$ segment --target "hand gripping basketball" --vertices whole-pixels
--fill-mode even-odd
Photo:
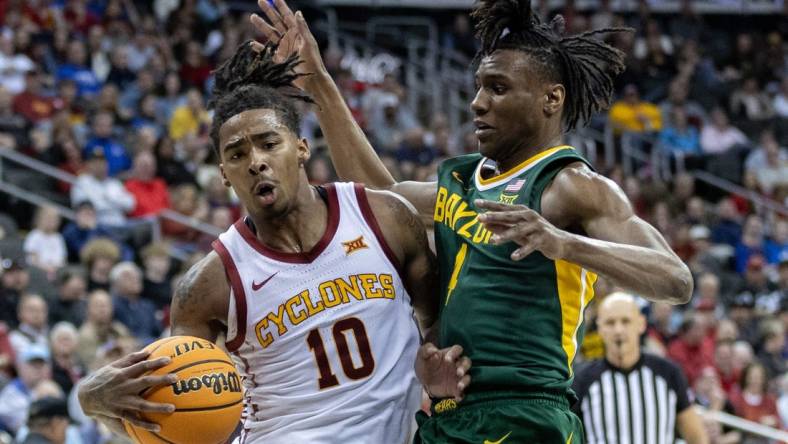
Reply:
[[[140,412],[159,413],[172,413],[175,409],[175,405],[150,402],[141,397],[140,393],[153,387],[165,386],[177,381],[176,375],[145,375],[149,372],[164,367],[172,360],[167,356],[148,361],[149,351],[143,350],[131,354],[99,369],[84,379],[78,390],[79,400],[84,412],[90,416],[100,416],[118,420],[122,419],[147,430],[158,431],[159,425],[141,419]]]

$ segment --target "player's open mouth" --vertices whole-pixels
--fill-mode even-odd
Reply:
[[[259,197],[262,204],[265,205],[269,205],[273,204],[276,198],[276,188],[272,183],[268,182],[263,182],[256,185],[255,190],[255,194]]]

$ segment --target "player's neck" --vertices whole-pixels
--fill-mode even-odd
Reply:
[[[498,159],[495,159],[498,167],[496,172],[499,174],[507,172],[536,155],[548,149],[561,145],[564,139],[561,134],[544,137],[539,137],[529,141],[525,141],[517,146],[513,147],[511,151],[505,154]]]
[[[283,216],[270,218],[250,214],[250,218],[254,224],[257,239],[271,249],[289,253],[300,253],[309,251],[317,244],[324,234],[328,223],[328,209],[326,204],[315,189],[305,180],[300,183],[294,203],[294,207]]]

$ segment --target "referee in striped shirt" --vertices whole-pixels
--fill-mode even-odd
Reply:
[[[597,321],[598,331],[605,345],[605,358],[591,362],[577,372],[573,387],[580,400],[575,406],[575,412],[583,420],[587,444],[673,444],[675,440],[675,429],[688,444],[708,444],[708,439],[701,419],[691,406],[686,379],[678,366],[665,359],[652,355],[640,353],[640,336],[645,332],[646,322],[633,297],[623,293],[613,293],[603,300],[598,308]]]

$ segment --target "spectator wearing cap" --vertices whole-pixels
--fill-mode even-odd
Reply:
[[[48,308],[46,303],[41,296],[33,294],[27,294],[20,299],[18,313],[19,326],[10,333],[9,338],[16,354],[20,355],[23,350],[35,344],[47,348],[48,346]]]
[[[127,170],[131,167],[131,159],[126,149],[114,136],[113,132],[114,130],[115,118],[112,112],[104,110],[98,112],[93,116],[92,123],[92,137],[88,140],[83,153],[83,157],[88,157],[98,149],[101,149],[107,162],[109,176],[115,176]]]
[[[128,192],[120,181],[108,176],[108,166],[104,151],[99,147],[87,153],[85,173],[79,175],[71,191],[71,200],[73,204],[85,201],[90,201],[96,211],[98,224],[114,227],[125,225],[126,220],[126,213],[132,210],[136,203],[133,196]]]
[[[19,444],[66,444],[67,429],[71,420],[68,412],[68,408],[66,400],[58,397],[51,397],[47,396],[32,402],[29,408],[27,422],[27,426],[29,431],[26,437]]]
[[[150,300],[142,297],[143,283],[142,271],[133,262],[122,262],[113,267],[110,276],[114,309],[114,317],[128,327],[132,334],[141,342],[145,344],[149,343],[156,339],[161,333],[160,323],[156,318],[156,307]]]
[[[46,348],[37,344],[28,347],[19,354],[16,365],[18,377],[5,386],[0,393],[0,429],[5,429],[15,434],[25,422],[28,410],[33,398],[33,392],[37,386],[51,377],[50,354]]]
[[[130,212],[129,217],[136,218],[156,215],[164,209],[169,208],[170,204],[168,189],[166,184],[163,179],[156,177],[156,160],[153,154],[149,152],[144,151],[137,154],[134,158],[133,167],[130,178],[126,180],[125,186],[129,193],[134,196],[136,204],[134,209]]]
[[[87,243],[80,253],[80,259],[83,264],[88,270],[88,289],[91,291],[98,288],[108,290],[110,286],[110,272],[113,266],[119,261],[121,254],[120,250],[116,243],[109,239],[103,238],[97,238]]]
[[[78,339],[78,332],[73,324],[66,322],[59,322],[53,326],[50,336],[50,345],[52,357],[52,378],[60,387],[64,393],[70,393],[72,389],[85,374],[85,369],[80,360],[77,353]]]
[[[75,262],[80,260],[80,252],[87,243],[92,240],[98,238],[104,238],[113,239],[113,232],[107,227],[98,223],[96,210],[91,201],[86,200],[77,203],[74,207],[75,215],[75,220],[67,224],[63,231],[63,235],[68,251],[69,262]]]
[[[757,254],[750,257],[744,275],[744,285],[742,289],[752,294],[755,302],[755,309],[758,314],[770,314],[774,313],[779,309],[780,297],[781,296],[776,284],[770,280],[766,270],[766,263],[762,255]]]
[[[702,369],[707,366],[714,366],[714,341],[709,336],[705,317],[699,313],[687,313],[679,331],[679,335],[668,345],[668,357],[678,364],[682,369],[691,386]]]
[[[24,292],[28,289],[30,281],[30,276],[23,258],[15,258],[11,257],[5,258],[0,258],[0,266],[2,266],[2,274],[0,274],[0,321],[12,328],[14,328],[19,324],[16,316],[19,300]]]
[[[690,244],[694,253],[688,260],[688,264],[691,270],[696,274],[709,273],[719,276],[723,270],[723,263],[712,248],[711,237],[711,231],[704,225],[695,225],[690,228],[688,233]]]
[[[84,274],[81,269],[71,268],[67,268],[60,271],[57,281],[58,285],[57,298],[49,302],[49,318],[50,322],[55,323],[65,321],[69,322],[75,325],[80,325],[84,319],[87,293],[87,283]]]
[[[169,249],[167,245],[162,243],[153,243],[145,247],[141,252],[141,257],[143,261],[144,271],[143,294],[153,302],[159,310],[169,306],[172,295],[172,285],[169,276],[171,268],[171,259],[169,255]]]
[[[63,238],[59,231],[61,220],[58,211],[55,207],[49,205],[38,208],[35,216],[34,229],[25,237],[24,250],[27,255],[27,262],[45,271],[49,279],[53,281],[57,271],[67,263],[67,249]]]
[[[758,339],[758,329],[757,320],[754,315],[755,299],[752,293],[748,291],[744,291],[735,296],[733,300],[729,305],[728,310],[728,317],[737,325],[739,332],[739,339],[751,344],[755,344]]]
[[[89,368],[94,368],[93,364],[97,357],[97,351],[108,343],[124,338],[130,337],[130,332],[122,323],[113,320],[113,304],[110,296],[105,290],[95,290],[89,294],[85,322],[80,326],[78,334],[78,355],[81,362]]]

